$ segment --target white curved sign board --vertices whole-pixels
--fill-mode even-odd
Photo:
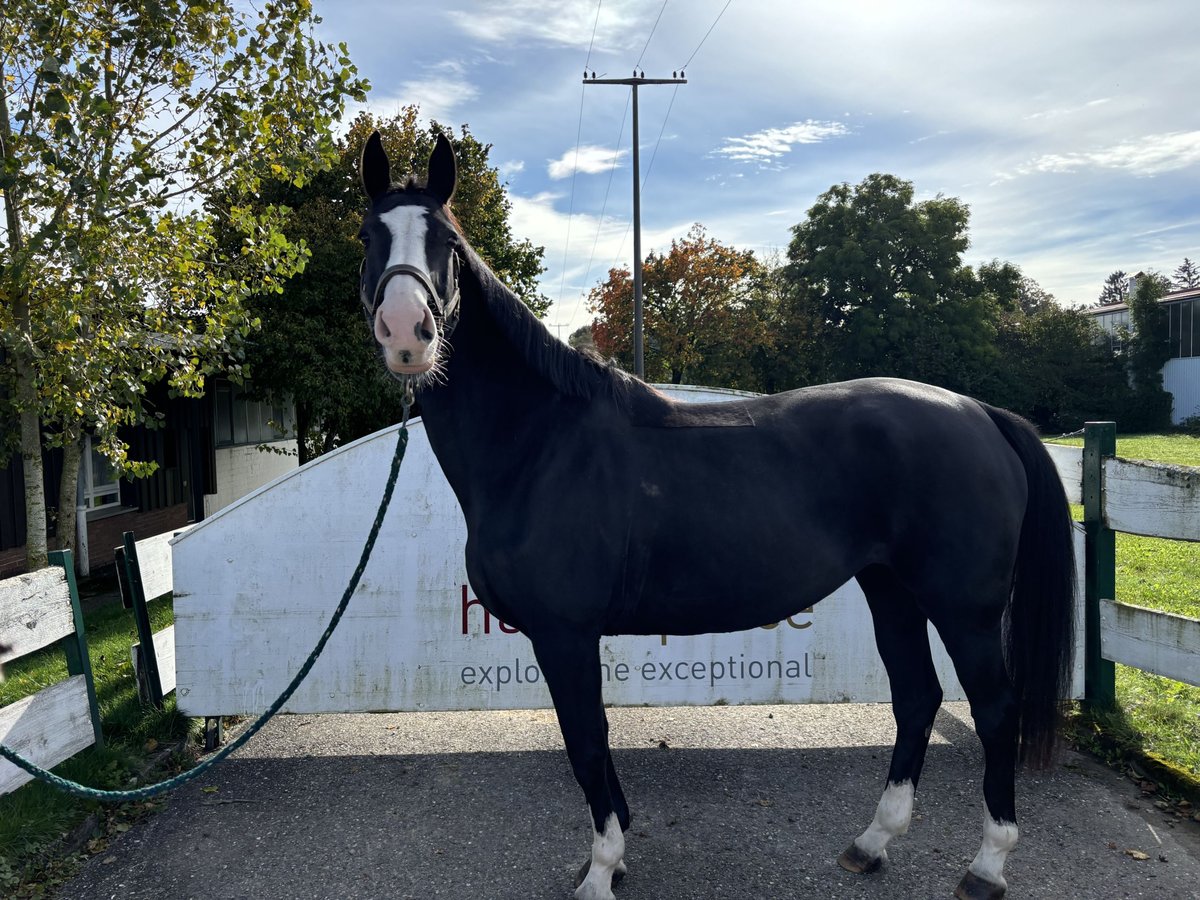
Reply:
[[[190,529],[173,541],[178,707],[187,715],[258,714],[282,692],[320,637],[355,567],[380,500],[397,440],[398,425],[357,441],[289,473]],[[464,563],[465,527],[458,504],[428,444],[420,420],[415,420],[395,493],[372,558],[347,611],[321,658],[284,709],[290,712],[347,712],[549,707],[551,703],[528,640],[482,609],[468,583]],[[853,580],[813,608],[776,625],[738,633],[682,637],[628,636],[602,639],[605,700],[618,705],[700,705],[730,703],[881,701],[890,699],[886,675],[877,654],[866,600]],[[668,387],[663,390],[677,399],[694,402],[725,400],[744,395],[715,388]],[[963,698],[951,665],[935,634],[935,661],[949,700]]]

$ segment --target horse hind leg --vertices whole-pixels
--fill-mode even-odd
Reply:
[[[614,900],[612,884],[626,873],[624,861],[624,831],[629,828],[630,814],[616,775],[607,743],[608,725],[602,699],[598,639],[562,634],[534,640],[534,649],[552,696],[571,766],[589,806],[593,828],[592,852],[576,879],[575,900]]]
[[[1004,663],[1000,622],[983,629],[938,628],[968,699],[977,734],[983,747],[985,767],[983,785],[985,806],[983,838],[980,848],[955,892],[958,900],[997,900],[1005,895],[1007,885],[1003,872],[1007,857],[1017,844],[1018,832],[1015,810],[1015,773],[1017,758],[1019,716],[1015,694]]]
[[[874,566],[857,575],[872,613],[877,647],[889,677],[897,733],[885,788],[872,822],[839,857],[838,862],[844,869],[857,873],[870,873],[879,870],[887,859],[886,847],[892,838],[907,832],[911,819],[915,792],[923,766],[933,722],[942,699],[942,692],[931,657],[926,619],[911,594],[887,568]]]

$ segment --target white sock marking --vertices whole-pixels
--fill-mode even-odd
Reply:
[[[616,813],[611,813],[605,821],[603,832],[594,832],[594,837],[590,867],[584,881],[576,890],[574,895],[577,900],[613,900],[614,896],[611,889],[612,877],[617,868],[623,866],[624,838]]]
[[[907,780],[898,784],[888,784],[879,802],[874,819],[863,834],[855,839],[855,844],[871,858],[886,858],[886,845],[894,837],[907,832],[911,818],[915,792],[912,782]]]
[[[1006,881],[1002,875],[1007,856],[1016,846],[1018,839],[1018,829],[1016,824],[999,822],[991,818],[990,814],[985,813],[982,846],[968,869],[975,875],[1002,888],[1006,888]]]

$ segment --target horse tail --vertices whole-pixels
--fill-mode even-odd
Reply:
[[[1019,733],[1021,761],[1039,769],[1049,765],[1054,750],[1061,700],[1069,695],[1075,640],[1075,617],[1074,604],[1076,576],[1072,519],[1065,491],[1053,462],[1031,424],[1011,412],[980,404],[1022,461],[1027,477],[1028,497],[1019,539],[1018,552],[1004,635],[1004,654],[1016,694],[1020,718]]]

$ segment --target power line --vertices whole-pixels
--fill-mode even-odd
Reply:
[[[731,4],[733,0],[728,0],[698,45],[681,68],[685,70],[699,51],[725,12]]]
[[[656,19],[641,53],[638,58],[634,68],[640,68],[642,60],[664,11],[667,4],[668,0],[664,0],[663,4]]]
[[[581,97],[571,182],[571,190],[567,228],[565,237],[562,270],[562,277],[560,281],[559,302],[561,303],[565,286],[566,264],[569,251],[569,243],[571,227],[573,216],[573,206],[577,172],[579,151],[581,141],[582,119],[586,93],[581,87]],[[598,0],[592,35],[589,44],[587,59],[585,63],[585,77],[598,23],[602,0]]]
[[[628,95],[610,170],[606,189],[591,251],[583,280],[585,290],[592,266],[594,261],[600,235],[615,173],[619,159],[619,153],[623,136],[625,124],[628,116],[631,95]],[[580,307],[577,305],[570,319],[570,325],[573,326]]]
[[[602,0],[598,0],[597,9],[587,55],[585,62],[585,70],[589,69],[590,57],[598,24],[599,17],[602,3]]]
[[[660,131],[645,174],[642,180],[643,191],[653,168],[654,161],[656,157],[658,148],[663,136],[678,90],[678,85],[676,85],[671,97]]]

